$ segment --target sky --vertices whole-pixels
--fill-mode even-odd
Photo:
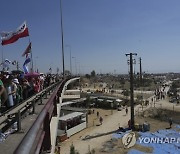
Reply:
[[[127,73],[128,69],[126,53],[137,53],[136,59],[136,63],[134,67],[136,72],[140,71],[138,59],[142,58],[142,70],[149,73],[176,72],[180,72],[180,0],[91,0],[62,0],[63,24],[65,63],[65,69],[70,70],[70,49],[71,51],[72,73],[89,73],[94,70],[98,73]],[[0,60],[1,62],[3,52],[4,57],[12,61],[18,60],[21,68],[25,59],[21,56],[28,45],[30,39],[32,43],[32,48],[34,68],[38,68],[40,72],[47,73],[50,67],[55,73],[58,67],[62,72],[62,55],[60,13],[60,0],[31,0],[27,1],[23,0],[7,0],[1,2],[0,9],[0,31],[10,31],[14,30],[26,21],[29,29],[30,37],[23,38],[12,44],[1,46],[0,51]]]

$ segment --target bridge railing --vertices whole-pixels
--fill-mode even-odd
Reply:
[[[32,115],[35,111],[36,107],[35,106],[38,101],[40,105],[41,103],[42,105],[42,101],[43,97],[47,98],[47,95],[61,82],[57,82],[38,93],[34,95],[30,98],[26,100],[20,104],[19,104],[2,114],[0,118],[0,128],[1,132],[5,132],[8,129],[16,122],[17,122],[17,128],[19,132],[21,129],[21,119],[26,115],[25,113],[29,112],[31,110]]]
[[[27,133],[17,148],[14,153],[16,154],[39,153],[42,151],[46,151],[47,152],[51,150],[51,142],[50,127],[50,123],[52,116],[56,116],[57,114],[57,102],[59,101],[59,97],[67,80],[63,80],[56,88],[55,90],[48,101],[47,102],[39,115],[28,132]]]

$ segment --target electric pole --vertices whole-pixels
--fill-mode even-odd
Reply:
[[[134,130],[134,94],[133,83],[134,79],[133,74],[133,55],[135,55],[136,57],[137,53],[130,53],[125,55],[130,57],[129,61],[130,67],[130,90],[131,98],[130,96],[131,106],[131,129]]]
[[[142,83],[142,67],[141,62],[142,60],[140,56],[139,60],[140,64],[140,83]]]

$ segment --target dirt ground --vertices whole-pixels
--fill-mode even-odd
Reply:
[[[103,126],[108,123],[107,128],[111,122],[112,126],[112,127],[108,129],[112,131],[119,129],[118,128],[120,124],[114,121],[121,121],[123,120],[125,122],[121,122],[121,127],[123,124],[123,127],[127,127],[127,122],[130,117],[130,114],[126,115],[124,110],[121,111],[113,110],[94,109],[94,113],[88,115],[88,127],[82,131],[72,136],[68,139],[62,143],[60,144],[62,148],[62,153],[65,154],[69,154],[71,144],[75,145],[75,150],[77,147],[77,152],[78,150],[80,154],[91,154],[89,153],[88,152],[88,144],[90,151],[95,149],[95,154],[105,154],[103,153],[110,154],[124,154],[128,153],[129,150],[134,149],[138,150],[143,151],[146,153],[152,153],[153,149],[148,147],[144,147],[139,145],[136,145],[129,149],[124,149],[121,139],[112,139],[112,134],[107,135],[93,139],[88,140],[86,141],[82,141],[83,138],[88,135],[93,135],[100,132],[103,132],[104,127]],[[169,127],[169,125],[168,121],[165,121],[152,118],[139,116],[135,116],[135,123],[143,124],[146,120],[150,125],[150,132],[154,132],[160,129],[165,129]],[[99,117],[102,116],[103,118],[103,122],[104,122],[101,126],[99,120],[97,116],[97,112],[99,112]],[[174,113],[175,118],[178,114],[174,112]],[[173,123],[172,128],[174,128],[175,124],[174,125]],[[170,117],[173,117],[172,113]],[[99,131],[99,129],[101,130],[103,131]],[[167,114],[169,114],[168,111]]]
[[[95,149],[95,154],[105,154],[103,153],[110,154],[127,154],[129,150],[135,149],[141,151],[145,152],[146,153],[152,153],[153,149],[148,147],[140,146],[142,145],[137,145],[137,144],[131,148],[127,149],[124,149],[121,139],[111,139],[111,140],[104,142],[102,147]],[[136,117],[135,120],[136,123],[143,124],[146,120],[150,125],[150,132],[154,132],[160,129],[164,129],[169,128],[169,123],[164,121],[157,120],[150,118]],[[172,130],[174,128],[175,124],[173,124],[172,126]]]
[[[111,115],[116,113],[117,112],[119,111],[115,110],[108,110],[100,109],[92,108],[91,110],[93,111],[94,109],[94,113],[89,114],[88,117],[88,121],[87,128],[72,136],[68,139],[62,143],[60,143],[62,147],[63,146],[68,146],[70,147],[72,143],[73,145],[73,141],[79,140],[80,139],[84,136],[89,132],[92,131],[92,130],[100,125],[99,119],[100,115],[103,119],[103,121],[111,117]],[[99,117],[97,117],[97,112],[99,112]],[[117,127],[118,129],[118,125],[117,123]]]

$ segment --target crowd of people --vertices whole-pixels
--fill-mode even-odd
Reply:
[[[40,74],[37,76],[33,77],[25,77],[24,74],[17,74],[7,73],[1,72],[0,77],[0,113],[2,113],[7,110],[18,104],[35,94],[39,92],[50,85],[58,80],[58,76],[54,76],[54,78],[51,74],[43,75],[45,74]]]

